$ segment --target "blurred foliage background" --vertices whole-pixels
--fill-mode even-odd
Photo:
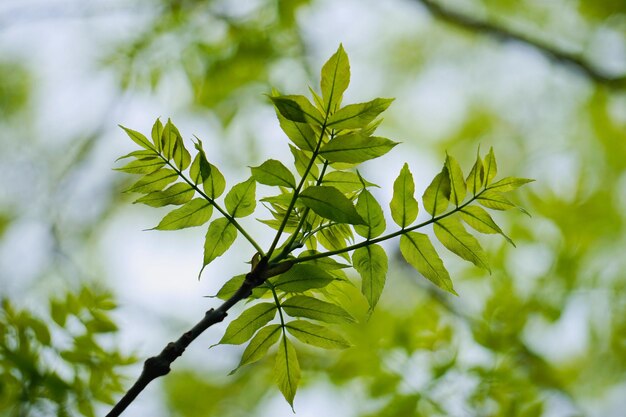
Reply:
[[[352,62],[353,81],[346,102],[378,96],[397,97],[381,128],[388,137],[403,142],[385,162],[368,164],[366,176],[382,186],[378,195],[389,201],[393,177],[405,160],[412,166],[419,195],[448,150],[468,169],[478,147],[496,149],[501,173],[537,179],[518,198],[533,218],[514,213],[497,219],[516,243],[516,249],[500,238],[484,237],[494,272],[490,275],[445,256],[460,298],[441,293],[395,258],[379,308],[366,320],[345,330],[356,347],[330,355],[302,348],[303,385],[294,402],[299,415],[386,416],[621,416],[626,403],[626,5],[622,0],[521,0],[395,0],[391,1],[259,0],[236,2],[214,0],[28,1],[5,0],[0,6],[0,292],[0,416],[102,414],[139,371],[132,359],[150,356],[198,320],[213,301],[202,298],[244,267],[245,259],[223,258],[197,283],[203,231],[179,232],[175,235],[140,232],[158,219],[120,193],[128,179],[111,171],[114,159],[129,147],[117,122],[145,132],[155,117],[172,117],[188,139],[194,133],[203,139],[210,159],[219,162],[231,184],[247,175],[247,167],[267,158],[290,158],[265,94],[273,88],[296,94],[319,81],[315,69],[343,42]],[[201,337],[160,384],[151,386],[128,411],[127,415],[208,416],[292,415],[273,385],[271,359],[226,376],[238,361],[237,347],[206,349],[224,329],[216,328]],[[363,307],[356,298],[346,300],[356,313]]]

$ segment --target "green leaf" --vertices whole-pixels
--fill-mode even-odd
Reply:
[[[526,184],[535,181],[532,179],[521,178],[513,177],[506,177],[492,184],[488,188],[489,191],[506,192],[512,191]]]
[[[313,130],[308,124],[295,122],[287,119],[278,112],[279,123],[282,129],[290,140],[300,149],[310,151],[314,151],[317,146],[317,136]]]
[[[446,156],[445,165],[449,173],[450,187],[450,200],[453,204],[457,206],[461,205],[466,195],[466,184],[464,178],[463,173],[460,166],[456,160],[456,159],[448,155]]]
[[[197,138],[198,141],[195,145],[196,150],[198,151],[191,165],[189,173],[192,180],[195,184],[202,184],[210,178],[211,174],[211,165],[208,161],[205,153],[202,146],[202,142]]]
[[[221,196],[224,191],[226,186],[226,182],[224,177],[217,167],[214,165],[209,163],[211,175],[203,181],[203,189],[209,198],[215,199]]]
[[[478,153],[477,158],[475,163],[470,172],[466,180],[467,185],[475,196],[481,189],[484,183],[484,167],[483,162]]]
[[[151,132],[151,138],[156,150],[159,151],[161,150],[162,143],[161,141],[163,133],[163,126],[159,118],[158,117],[153,125]]]
[[[477,198],[478,202],[483,206],[491,209],[503,211],[518,207],[510,201],[500,192],[489,190],[481,193]]]
[[[311,289],[322,288],[324,287],[334,280],[334,279],[329,273],[318,267],[313,265],[303,263],[294,265],[291,269],[277,277],[273,284],[275,287],[279,288],[285,292],[303,292]]]
[[[149,150],[141,149],[143,150],[139,150],[133,151],[127,154],[116,159],[116,162],[120,160],[121,160],[133,157],[137,159],[146,158],[158,157],[158,153],[157,155],[154,150]]]
[[[205,240],[203,268],[215,259],[223,254],[228,250],[235,240],[237,236],[237,229],[227,218],[220,218],[213,221],[210,225],[207,232]]]
[[[244,217],[253,213],[256,206],[256,197],[255,199],[256,183],[252,177],[247,180],[234,186],[227,194],[224,201],[227,210],[232,217]]]
[[[181,207],[174,210],[167,214],[154,229],[159,230],[177,230],[185,228],[199,226],[207,222],[211,217],[213,208],[211,204],[202,198],[197,198],[190,201]]]
[[[260,166],[251,168],[252,176],[259,183],[272,186],[284,186],[292,188],[296,188],[295,179],[292,173],[278,160],[270,159],[261,164]]]
[[[177,179],[178,175],[174,170],[164,168],[147,175],[143,177],[124,192],[147,193],[162,190],[164,187]]]
[[[299,95],[286,95],[282,96],[270,97],[276,108],[280,113],[284,117],[288,120],[296,122],[300,122],[318,125],[322,125],[322,118],[320,113],[310,102],[306,97]]]
[[[173,156],[172,158],[174,162],[178,169],[182,171],[186,169],[190,165],[191,161],[191,157],[189,152],[185,147],[182,137],[178,136],[176,140],[173,152]]]
[[[311,297],[302,295],[296,295],[282,302],[281,305],[283,309],[289,316],[296,317],[303,317],[330,323],[339,323],[352,322],[355,320],[344,309],[334,304]]]
[[[174,151],[177,143],[179,139],[182,140],[182,136],[180,134],[178,130],[173,124],[169,118],[167,122],[164,127],[161,139],[161,150],[163,155],[168,161],[172,159],[174,155]]]
[[[358,224],[366,224],[357,212],[351,201],[343,195],[340,191],[333,187],[323,186],[312,186],[305,189],[299,196],[303,204],[311,209],[317,214],[325,218],[339,223]]]
[[[352,260],[354,267],[361,277],[362,281],[361,291],[366,298],[371,310],[375,307],[382,293],[385,284],[388,267],[388,259],[385,251],[380,245],[372,244],[355,250],[352,256]]]
[[[323,66],[321,72],[321,88],[324,111],[333,112],[340,106],[343,95],[349,84],[350,80],[350,67],[348,57],[341,43],[339,48]]]
[[[437,174],[422,196],[424,207],[428,213],[432,215],[433,217],[445,212],[448,206],[451,190],[450,180],[447,167],[445,165],[439,174]]]
[[[239,317],[232,321],[227,328],[225,334],[217,344],[233,344],[237,345],[245,342],[251,338],[257,330],[266,325],[269,321],[273,319],[277,312],[276,304],[272,303],[261,303],[253,306],[242,312]]]
[[[314,264],[314,265],[326,270],[335,270],[339,269],[350,268],[351,265],[341,263],[337,261],[330,257],[326,257],[322,258],[318,258],[307,262]],[[299,254],[298,257],[303,257],[317,254],[319,252],[312,250],[307,250]]]
[[[294,164],[298,173],[302,176],[305,172],[308,166],[312,156],[310,152],[306,152],[299,149],[289,144],[291,153],[294,157]],[[316,180],[319,175],[319,167],[314,163],[308,173],[308,179],[312,179]]]
[[[245,365],[253,363],[261,359],[266,355],[268,350],[278,341],[281,333],[281,325],[276,324],[264,327],[256,333],[244,351],[239,364],[230,374],[233,374],[236,370]]]
[[[466,206],[460,210],[461,217],[469,226],[482,233],[489,234],[500,234],[510,243],[515,246],[512,240],[506,235],[503,232],[500,228],[486,211],[480,207],[476,206]]]
[[[244,282],[246,274],[241,274],[233,277],[227,281],[220,289],[215,296],[220,299],[225,300],[229,299],[233,295],[234,295]],[[268,290],[268,286],[260,285],[262,286],[255,287],[252,291],[252,298],[258,298],[264,294]]]
[[[413,177],[410,171],[407,163],[405,163],[393,185],[393,196],[390,205],[391,214],[393,219],[399,226],[403,228],[411,224],[416,220],[418,213],[418,203],[414,196],[415,188]]]
[[[177,183],[162,191],[156,191],[142,197],[135,201],[135,203],[142,203],[154,207],[160,207],[171,204],[178,205],[186,203],[192,199],[194,195],[194,191],[192,187],[186,183]]]
[[[369,102],[348,105],[340,109],[329,117],[327,123],[327,127],[337,130],[344,129],[353,129],[364,128],[380,114],[387,109],[394,99],[377,98]]]
[[[55,300],[50,300],[50,313],[52,318],[54,322],[58,324],[59,326],[64,327],[66,322],[67,317],[69,313],[66,307],[62,302]]]
[[[491,147],[489,152],[485,158],[484,164],[485,176],[485,186],[488,186],[496,175],[497,173],[497,165],[494,153]]]
[[[379,204],[371,193],[368,190],[364,189],[359,195],[355,208],[357,212],[364,220],[366,224],[365,226],[355,224],[354,229],[359,235],[369,239],[375,238],[383,233],[386,228],[386,224],[384,214]]]
[[[343,349],[351,346],[342,336],[326,327],[314,324],[304,320],[297,320],[286,323],[285,327],[292,335],[302,342],[310,345],[327,349]]]
[[[398,143],[385,138],[379,137],[364,136],[360,133],[348,133],[350,134],[338,136],[331,140],[320,149],[320,155],[331,162],[359,163],[382,156],[395,147]]]
[[[449,274],[427,235],[415,232],[410,232],[401,236],[400,241],[400,251],[407,262],[426,278],[440,288],[453,294],[458,295],[454,290]]]
[[[154,150],[154,148],[148,139],[141,133],[125,127],[121,125],[117,125],[125,131],[132,141],[133,140],[136,144],[146,149]]]
[[[140,158],[132,161],[122,167],[114,169],[116,170],[132,174],[149,174],[156,171],[160,169],[165,165],[165,161],[157,155],[152,155],[154,156],[149,156]]]
[[[339,171],[333,171],[324,175],[322,182],[322,185],[333,187],[344,193],[351,193],[360,190],[365,186],[371,186],[378,187],[377,185],[363,180],[365,185],[361,180],[357,174],[353,172]]]
[[[300,368],[295,349],[287,337],[283,334],[278,346],[279,346],[276,356],[274,371],[273,373],[277,384],[284,397],[293,409],[293,402],[300,378]]]
[[[434,227],[435,234],[439,240],[446,248],[460,257],[476,265],[490,271],[487,260],[482,248],[476,239],[466,231],[460,221],[452,217],[447,217],[435,222]]]

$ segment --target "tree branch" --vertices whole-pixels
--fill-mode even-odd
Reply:
[[[503,42],[512,41],[519,42],[533,48],[550,60],[561,65],[574,69],[581,74],[600,84],[619,89],[626,88],[626,75],[614,75],[598,68],[594,64],[589,62],[578,54],[562,50],[546,42],[526,35],[489,21],[480,19],[449,9],[433,0],[415,0],[420,3],[437,19],[472,32],[485,34]]]

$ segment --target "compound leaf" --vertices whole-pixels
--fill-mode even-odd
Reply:
[[[320,149],[320,155],[331,162],[359,163],[382,156],[391,150],[398,143],[385,138],[366,136],[359,133],[352,133],[338,136],[331,140]]]
[[[401,236],[400,241],[400,250],[405,260],[426,278],[440,288],[453,294],[457,295],[453,288],[453,285],[448,272],[445,268],[440,258],[427,235],[415,232],[409,232]]]
[[[385,251],[380,245],[372,244],[355,250],[352,256],[352,260],[354,267],[361,277],[362,281],[361,291],[366,298],[371,310],[375,307],[382,293],[385,284],[388,267],[388,259]]]
[[[296,295],[282,302],[281,305],[283,309],[289,316],[296,317],[303,317],[330,323],[341,323],[354,321],[350,314],[340,307],[334,304],[311,297],[303,295]]]
[[[159,230],[176,230],[191,227],[199,226],[207,222],[211,217],[213,208],[211,204],[202,198],[197,198],[190,201],[184,205],[168,213],[154,229]]]
[[[305,189],[299,196],[303,204],[311,209],[317,214],[324,218],[329,219],[338,223],[359,224],[365,224],[364,220],[358,213],[350,200],[346,197],[340,191],[333,187],[325,186],[312,186]]]
[[[401,170],[399,175],[394,182],[393,189],[393,196],[390,205],[391,214],[393,219],[399,226],[403,228],[411,224],[416,220],[418,213],[418,203],[414,196],[415,189],[413,177],[406,162]]]
[[[234,186],[227,194],[224,201],[227,210],[232,217],[244,217],[253,213],[256,206],[256,197],[255,199],[256,183],[252,177],[247,180]]]
[[[341,349],[350,347],[350,344],[342,336],[326,327],[322,326],[303,320],[290,321],[285,325],[286,329],[295,337],[302,342],[310,345],[327,349]]]
[[[278,160],[270,159],[261,164],[260,166],[251,168],[252,176],[259,183],[272,186],[283,186],[292,188],[296,188],[295,179],[292,173]]]
[[[439,240],[446,248],[460,257],[480,267],[490,270],[487,260],[482,248],[476,239],[466,231],[460,221],[452,217],[447,217],[435,222],[434,227],[435,234]]]

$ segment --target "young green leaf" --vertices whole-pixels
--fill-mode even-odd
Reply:
[[[295,179],[292,173],[278,160],[270,159],[261,164],[260,166],[251,168],[252,176],[259,183],[272,186],[281,186],[295,188],[296,186]]]
[[[303,317],[330,323],[339,323],[352,322],[355,320],[344,309],[334,304],[311,297],[302,295],[296,295],[282,302],[281,306],[288,315],[294,317]]]
[[[315,108],[306,97],[299,95],[286,95],[284,96],[270,97],[276,108],[282,116],[291,121],[317,125],[321,125],[323,119],[318,109]]]
[[[477,158],[475,163],[472,168],[466,180],[466,183],[470,191],[475,195],[479,192],[482,187],[484,183],[484,167],[483,162],[478,153]]]
[[[358,132],[338,136],[331,140],[320,149],[320,155],[331,162],[359,163],[382,156],[395,147],[398,143],[382,137],[377,137],[365,136]]]
[[[166,215],[154,229],[159,230],[177,230],[185,228],[199,226],[207,222],[211,217],[213,208],[209,202],[201,198],[197,198],[190,201],[181,207],[172,211]]]
[[[341,44],[338,49],[324,65],[321,71],[321,88],[323,103],[323,110],[329,112],[333,112],[340,106],[344,92],[348,87],[350,80],[350,67],[348,57]]]
[[[300,149],[310,151],[314,151],[317,146],[317,137],[313,129],[307,123],[300,123],[289,120],[277,112],[280,126],[290,140]]]
[[[303,292],[312,289],[324,287],[335,279],[328,273],[319,267],[304,263],[294,265],[290,270],[280,275],[273,283],[274,286],[285,292]]]
[[[293,409],[293,403],[300,377],[300,368],[295,349],[287,337],[283,334],[278,346],[279,346],[276,356],[274,371],[275,380],[280,390],[284,397]]]
[[[156,150],[160,152],[162,144],[161,140],[163,132],[163,125],[159,118],[158,117],[153,125],[151,132],[151,135],[152,141]]]
[[[256,334],[250,341],[243,353],[240,362],[237,367],[228,374],[232,375],[236,370],[245,365],[253,363],[261,359],[266,355],[268,350],[278,341],[281,333],[281,325],[275,324],[266,326],[259,330]]]
[[[203,268],[215,259],[220,256],[228,250],[235,240],[237,236],[237,229],[227,218],[220,218],[213,221],[208,228],[205,239]]]
[[[445,165],[439,174],[437,174],[431,183],[426,189],[422,197],[424,207],[428,213],[434,217],[444,212],[448,207],[451,190],[450,180],[447,167]]]
[[[487,260],[482,248],[476,239],[466,231],[461,222],[454,217],[447,217],[435,222],[434,227],[435,234],[439,240],[446,248],[460,257],[478,266],[490,271]]]
[[[139,150],[133,151],[127,154],[116,159],[116,162],[120,160],[121,160],[133,157],[138,159],[145,158],[149,158],[158,157],[154,150],[149,150],[141,149],[143,150]]]
[[[177,179],[178,175],[176,172],[170,169],[163,168],[150,174],[146,175],[126,190],[124,192],[148,193],[161,190],[166,186]]]
[[[317,214],[324,218],[329,219],[338,223],[359,224],[365,224],[364,220],[357,212],[351,201],[343,195],[340,191],[333,187],[323,186],[312,186],[307,188],[301,193],[299,197],[303,204],[311,209]]]
[[[168,161],[172,159],[174,155],[174,151],[179,138],[183,139],[178,130],[171,121],[169,118],[164,127],[161,140],[161,150],[163,155]]]
[[[377,185],[361,179],[359,177],[356,173],[343,171],[333,171],[324,175],[322,182],[322,185],[336,188],[343,193],[351,193],[362,189],[364,186],[369,187],[371,186],[378,187]]]
[[[371,310],[375,307],[382,293],[385,284],[388,267],[388,259],[385,251],[380,245],[372,244],[355,250],[352,256],[352,260],[354,267],[361,277],[362,281],[361,291],[366,298]]]
[[[192,187],[186,183],[177,183],[162,191],[156,191],[142,197],[135,201],[135,203],[142,203],[154,207],[160,207],[171,204],[176,205],[184,204],[191,200],[194,195],[194,191]]]
[[[156,171],[160,169],[165,165],[165,161],[157,155],[148,156],[136,159],[130,162],[124,166],[116,169],[115,170],[124,172],[132,174],[149,174]]]
[[[511,177],[506,177],[492,184],[487,189],[491,191],[504,192],[509,192],[514,190],[526,184],[535,181],[532,179],[521,178]]]
[[[440,258],[427,235],[415,232],[409,232],[401,236],[400,241],[400,251],[407,262],[426,278],[440,288],[453,294],[457,295],[453,288],[453,285],[448,272],[445,268]]]
[[[484,164],[485,174],[485,186],[488,186],[496,175],[497,173],[497,165],[494,153],[491,147],[489,152],[485,158]]]
[[[224,300],[226,300],[236,293],[239,288],[241,287],[245,280],[246,274],[239,274],[226,281],[214,297]],[[259,298],[268,291],[269,287],[263,285],[253,288],[251,297],[255,298]]]
[[[154,148],[148,139],[141,133],[125,127],[121,125],[118,126],[123,129],[127,134],[130,138],[132,140],[137,144],[145,149],[154,150]]]
[[[208,161],[202,147],[202,143],[198,138],[198,142],[194,145],[198,151],[191,165],[189,173],[192,180],[195,184],[202,184],[210,178],[211,174],[211,165]]]
[[[218,344],[242,344],[251,338],[257,330],[266,325],[269,321],[273,319],[276,314],[277,308],[275,303],[261,303],[253,306],[242,312],[240,316],[231,322],[228,326],[224,335]]]
[[[232,217],[244,217],[253,213],[256,206],[256,197],[255,199],[256,183],[253,177],[234,186],[227,194],[224,201],[227,210]]]
[[[480,207],[472,205],[464,207],[460,211],[461,218],[471,227],[479,232],[487,234],[500,234],[510,243],[515,246],[512,240],[506,235],[485,210]]]
[[[330,257],[326,257],[322,258],[318,258],[307,262],[325,270],[335,270],[339,269],[350,268],[351,265],[341,263],[337,261]],[[313,255],[319,253],[313,250],[309,250],[301,253],[298,257],[303,257]]]
[[[185,149],[184,143],[182,137],[178,136],[175,143],[173,151],[172,159],[179,170],[183,171],[188,167],[191,162],[191,158],[190,154],[186,148]]]
[[[342,349],[350,347],[350,344],[342,336],[326,327],[314,324],[304,320],[298,320],[289,322],[285,325],[286,329],[295,337],[302,342],[310,345],[327,349]]]
[[[305,172],[309,164],[311,158],[311,154],[301,150],[289,144],[291,153],[294,157],[294,164],[298,173],[302,176]],[[317,165],[313,164],[310,169],[308,173],[308,179],[312,179],[317,180],[319,173],[319,169]]]
[[[212,199],[215,199],[221,196],[224,191],[226,186],[226,182],[224,177],[217,167],[214,165],[209,163],[210,169],[210,176],[204,180],[203,184],[203,189],[207,196]]]
[[[393,219],[399,226],[403,228],[411,224],[416,220],[418,213],[418,203],[414,196],[415,188],[413,178],[407,163],[405,163],[393,185],[393,196],[390,205],[391,214]]]
[[[455,159],[449,155],[446,156],[445,164],[449,174],[450,186],[450,201],[457,207],[461,205],[466,195],[466,185],[461,167]]]
[[[368,239],[374,238],[382,234],[386,228],[385,218],[382,209],[372,194],[368,190],[364,189],[359,195],[355,208],[357,212],[364,220],[366,224],[364,225],[354,225],[354,229],[359,235]]]
[[[488,190],[481,193],[477,198],[478,202],[484,207],[496,210],[500,210],[502,211],[511,209],[517,206],[510,201],[501,193],[496,191]]]
[[[364,128],[379,115],[386,110],[394,99],[377,98],[369,102],[347,105],[337,111],[328,118],[327,127],[337,130],[346,129],[353,129]]]

